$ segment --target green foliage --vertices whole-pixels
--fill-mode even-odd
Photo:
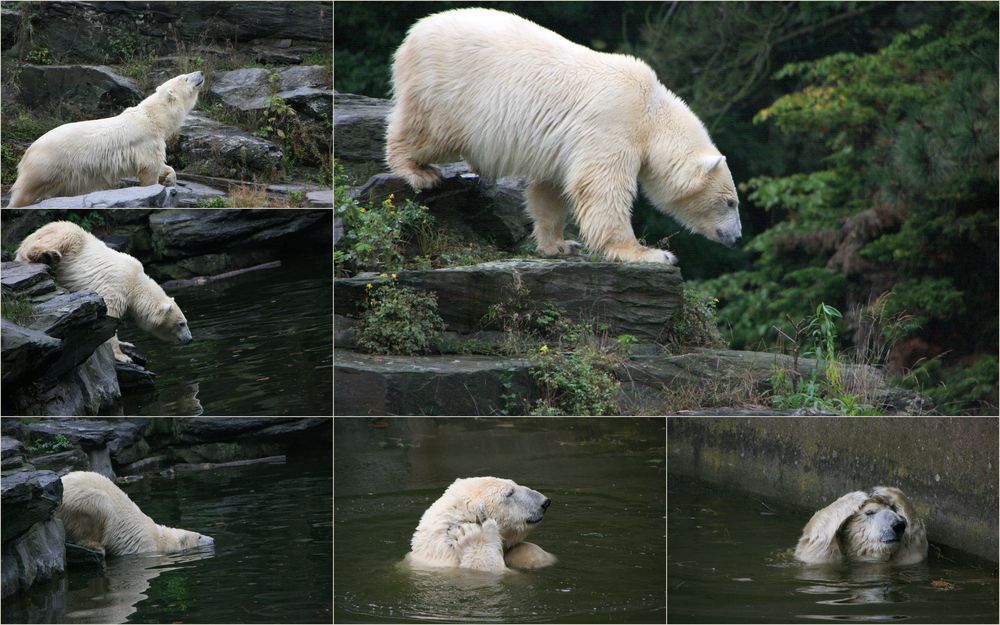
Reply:
[[[35,48],[30,51],[27,56],[27,60],[34,64],[43,65],[51,65],[56,63],[47,47],[41,47],[39,48]]]
[[[991,355],[978,357],[970,366],[947,366],[943,360],[939,358],[926,361],[918,366],[902,381],[904,385],[927,395],[932,398],[940,414],[964,414],[997,415],[998,381],[1000,377],[1000,365],[996,356]]]
[[[824,155],[822,167],[804,170],[793,164],[779,175],[756,176],[743,187],[751,203],[768,211],[773,225],[748,243],[746,249],[757,255],[752,268],[705,283],[720,298],[719,319],[733,331],[733,347],[771,345],[779,338],[775,329],[783,318],[805,318],[817,302],[863,308],[874,299],[883,299],[885,317],[898,319],[892,339],[917,337],[947,353],[945,369],[968,353],[996,352],[998,308],[996,263],[982,261],[998,257],[997,170],[997,5],[962,2],[946,15],[934,12],[921,26],[896,36],[871,53],[841,51],[809,61],[788,63],[774,77],[794,88],[761,109],[753,119]]]
[[[616,414],[619,410],[616,400],[621,384],[614,376],[599,365],[600,360],[583,352],[555,353],[547,350],[539,360],[539,367],[532,370],[532,375],[540,387],[540,396],[531,415],[567,415],[594,416]]]
[[[60,434],[49,440],[43,441],[39,440],[30,442],[26,447],[26,451],[29,456],[35,456],[53,453],[70,449],[74,446],[64,435]]]
[[[844,376],[843,358],[837,352],[837,320],[842,318],[840,310],[821,302],[812,316],[791,323],[794,336],[782,332],[783,337],[792,342],[796,365],[792,371],[776,370],[771,381],[773,390],[772,406],[783,410],[812,409],[852,416],[881,414],[875,406],[864,401],[858,392],[848,388]],[[798,373],[798,356],[816,357],[823,369],[822,373],[819,366],[813,369],[807,378]]]
[[[926,327],[931,321],[938,320],[942,321],[959,319],[964,313],[963,293],[955,288],[950,278],[918,278],[905,280],[894,285],[885,303],[884,310],[887,315],[893,316],[907,314],[909,318],[897,338],[907,338],[913,336]]]
[[[726,343],[717,326],[716,309],[719,300],[697,284],[684,282],[682,304],[674,313],[665,330],[663,341],[665,345],[676,347],[725,347]]]
[[[382,274],[382,278],[390,280],[377,286],[373,283],[366,284],[368,296],[358,330],[358,344],[364,351],[383,354],[418,354],[428,352],[445,327],[443,320],[437,313],[437,298],[435,294],[422,292],[406,287],[396,286],[396,275]]]
[[[2,179],[0,183],[5,184],[12,184],[16,179],[17,166],[23,151],[5,142],[0,145],[0,170],[2,170]]]
[[[67,220],[76,224],[88,232],[92,232],[95,227],[100,227],[107,224],[106,216],[100,211],[93,211],[81,216],[81,215],[74,213],[67,214]]]
[[[841,301],[846,284],[846,277],[826,268],[808,267],[787,272],[772,278],[769,271],[740,271],[700,283],[704,291],[716,293],[719,303],[718,320],[723,329],[731,334],[730,345],[735,349],[756,348],[774,345],[778,337],[775,326],[788,316],[802,318],[811,314],[818,303],[826,301]]]
[[[344,220],[344,247],[335,251],[335,275],[352,275],[360,271],[399,271],[405,264],[404,248],[418,227],[430,225],[432,218],[425,207],[408,199],[398,206],[392,194],[377,207],[364,206],[348,195],[349,182],[343,173],[342,166],[338,166],[334,189],[334,202],[335,214]]]
[[[4,297],[0,303],[0,314],[4,318],[16,324],[21,325],[29,319],[34,313],[34,306],[30,300],[26,298]]]
[[[197,202],[197,208],[224,208],[226,205],[224,196],[217,196],[210,198],[202,199]]]

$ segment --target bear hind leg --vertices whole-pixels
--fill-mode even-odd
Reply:
[[[408,115],[404,110],[394,110],[390,117],[386,138],[386,162],[392,171],[403,178],[415,189],[428,189],[437,185],[443,178],[441,170],[430,164],[433,160],[428,158],[419,139],[426,133],[406,122]],[[430,138],[425,136],[425,143],[429,146],[434,144]],[[398,106],[402,108],[401,102]]]
[[[550,182],[530,182],[526,190],[527,209],[533,220],[533,233],[539,253],[545,256],[572,255],[578,254],[582,245],[577,241],[564,239],[564,233],[568,212],[568,207],[558,188]]]

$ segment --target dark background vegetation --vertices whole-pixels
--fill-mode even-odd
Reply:
[[[997,93],[998,8],[996,3],[904,3],[496,2],[487,6],[516,13],[592,49],[633,54],[650,63],[666,86],[684,98],[709,129],[740,187],[744,245],[731,251],[689,233],[639,199],[633,219],[637,234],[652,245],[665,238],[681,259],[684,275],[719,298],[719,323],[734,349],[787,348],[796,323],[825,303],[845,313],[838,325],[841,348],[855,351],[859,360],[884,364],[905,383],[932,395],[944,413],[997,413],[998,292]],[[407,3],[337,2],[334,9],[335,90],[388,98],[390,56],[415,20],[438,11],[477,3],[447,2]]]

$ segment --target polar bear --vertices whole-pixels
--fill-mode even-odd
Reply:
[[[201,71],[174,77],[158,87],[155,92],[136,106],[127,109],[116,117],[64,124],[44,134],[28,148],[18,165],[18,176],[13,186],[9,207],[27,206],[49,197],[78,195],[101,189],[117,188],[121,177],[137,176],[142,186],[156,184],[175,185],[176,172],[166,164],[166,140],[179,130],[184,119],[195,104],[205,77]]]
[[[568,211],[573,210],[585,243],[612,261],[677,263],[672,253],[639,245],[630,225],[632,206],[639,184],[652,203],[689,229],[731,247],[742,238],[737,192],[726,160],[713,143],[705,127],[681,99],[661,85],[652,69],[635,57],[595,52],[515,15],[491,9],[449,9],[416,22],[395,54],[392,71],[393,107],[388,118],[386,160],[391,169],[416,189],[432,187],[441,179],[441,172],[430,164],[463,158],[474,171],[489,177],[517,175],[529,178],[526,197],[538,251],[547,256],[577,252],[581,244],[563,237]]]
[[[45,225],[24,239],[16,253],[16,260],[49,264],[54,268],[56,282],[71,291],[92,290],[103,296],[109,316],[121,319],[130,314],[142,329],[165,341],[186,344],[193,339],[185,316],[173,298],[169,297],[155,281],[145,274],[142,264],[132,256],[110,249],[101,241],[75,224],[67,221],[56,221]],[[132,362],[122,351],[116,334],[109,340],[116,359],[122,362]]]
[[[803,562],[821,564],[849,560],[869,562],[886,562],[902,565],[917,563],[927,558],[928,545],[924,523],[901,490],[891,487],[878,486],[868,492],[858,491],[848,493],[814,514],[804,529],[795,551],[795,557]]]
[[[411,541],[411,550],[406,557],[406,562],[417,567],[458,567],[500,573],[515,568],[537,568],[555,564],[556,558],[536,545],[523,541],[527,533],[541,522],[551,501],[541,493],[517,484],[513,480],[491,477],[458,478],[446,490],[442,496],[427,509],[421,518]]]
[[[159,525],[141,511],[116,484],[102,475],[92,472],[77,471],[69,473],[62,477],[63,499],[55,514],[65,525],[67,541],[102,551],[109,555],[128,555],[142,553],[167,553],[214,545],[214,539],[196,532]]]

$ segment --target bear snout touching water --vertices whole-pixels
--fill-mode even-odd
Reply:
[[[214,544],[214,538],[195,532],[159,525],[141,511],[115,483],[98,473],[77,471],[66,474],[61,479],[63,486],[63,499],[55,514],[65,525],[67,541],[102,551],[109,555],[129,555],[143,553],[170,553],[198,547],[207,547]]]
[[[541,493],[508,480],[491,477],[459,478],[447,488],[443,495],[425,511],[411,540],[411,551],[404,560],[411,565],[425,567],[458,567],[500,573],[515,568],[539,568],[556,563],[555,556],[524,540],[525,536],[542,521],[552,501]]]
[[[186,344],[193,339],[185,316],[173,298],[169,297],[157,283],[146,274],[140,261],[130,255],[110,249],[101,241],[72,222],[56,221],[43,226],[24,239],[16,252],[15,260],[48,264],[53,268],[57,284],[71,291],[94,290],[104,299],[108,315],[119,319],[131,315],[142,329],[165,341]],[[109,341],[116,359],[121,362],[131,362],[131,358],[123,353],[116,333]]]
[[[848,560],[868,562],[887,562],[903,565],[919,562],[926,558],[928,548],[925,525],[900,489],[879,486],[867,493],[860,491],[848,493],[814,514],[804,529],[795,551],[795,558],[808,563],[832,563]]]

